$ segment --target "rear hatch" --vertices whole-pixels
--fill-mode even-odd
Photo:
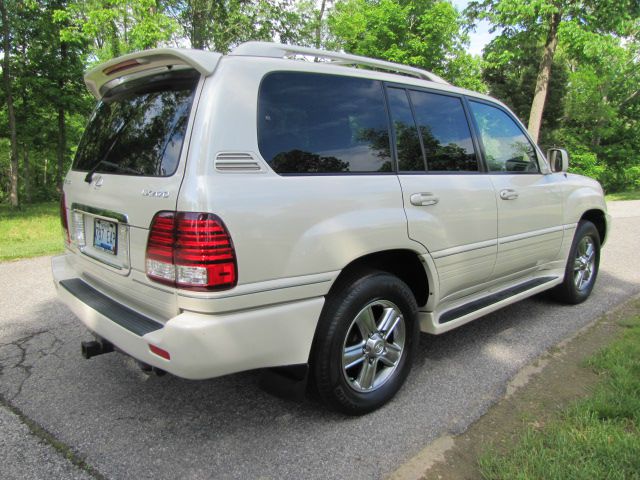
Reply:
[[[144,276],[146,243],[150,223],[157,212],[175,209],[184,169],[196,94],[203,72],[189,66],[154,68],[149,71],[136,72],[127,79],[117,75],[107,78],[102,73],[114,67],[100,66],[103,80],[100,85],[91,84],[89,73],[87,83],[99,99],[78,148],[72,167],[65,180],[64,193],[69,225],[70,247],[77,254],[76,271],[95,287],[107,292],[115,299],[157,317],[168,317],[173,313],[171,289],[154,287],[155,293],[146,301],[157,305],[145,305],[145,292],[152,283]],[[154,297],[161,292],[165,295],[162,300]]]

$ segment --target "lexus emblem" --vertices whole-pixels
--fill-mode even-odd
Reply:
[[[94,187],[101,187],[103,183],[103,177],[99,175],[100,176],[97,176],[94,183]]]

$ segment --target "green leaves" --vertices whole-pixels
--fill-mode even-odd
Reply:
[[[462,19],[450,2],[434,1],[411,2],[396,0],[347,0],[337,3],[328,20],[329,29],[335,46],[351,53],[378,58],[428,69],[442,76],[457,85],[484,90],[484,86],[480,76],[480,62],[467,54],[464,49],[468,39],[462,28]]]

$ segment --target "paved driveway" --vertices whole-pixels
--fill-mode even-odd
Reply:
[[[611,203],[610,208],[615,223],[602,257],[600,277],[590,301],[575,307],[557,305],[543,298],[532,298],[439,337],[423,335],[412,374],[395,400],[377,412],[360,418],[348,418],[328,412],[314,402],[296,403],[273,397],[258,389],[258,373],[251,372],[200,382],[182,380],[168,375],[164,377],[146,376],[122,355],[108,354],[86,361],[80,357],[79,342],[91,336],[56,298],[50,275],[48,258],[0,264],[0,385],[3,405],[0,409],[0,477],[35,478],[103,477],[116,479],[179,478],[367,479],[384,477],[441,434],[461,432],[504,393],[506,383],[522,366],[626,299],[640,292],[640,201]],[[32,422],[58,441],[56,450],[29,433],[23,422]],[[70,463],[58,452],[68,448],[75,462],[85,461],[89,468],[84,470]]]

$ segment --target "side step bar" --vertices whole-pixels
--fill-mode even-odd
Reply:
[[[492,294],[469,303],[445,312],[439,318],[439,323],[442,324],[450,322],[492,305],[550,282],[554,281],[558,277],[540,277]]]

